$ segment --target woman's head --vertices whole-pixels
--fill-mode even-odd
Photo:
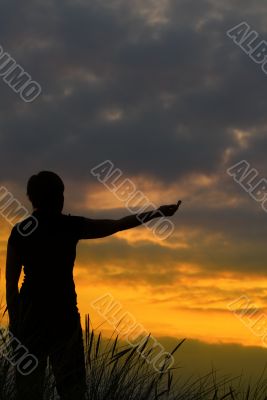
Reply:
[[[60,177],[56,174],[52,172],[48,171],[42,171],[35,175],[31,176],[27,184],[27,194],[34,208],[42,211],[55,212],[61,212],[63,208],[64,202],[64,184]]]

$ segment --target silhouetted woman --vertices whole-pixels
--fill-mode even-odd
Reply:
[[[23,221],[23,231],[20,223],[14,227],[8,240],[6,272],[6,285],[7,307],[9,315],[9,328],[11,333],[17,337],[30,353],[37,357],[38,365],[29,375],[23,375],[17,368],[16,373],[16,386],[19,400],[41,400],[43,396],[43,384],[48,356],[52,366],[58,393],[62,400],[78,400],[85,399],[86,383],[83,340],[80,316],[77,306],[77,299],[73,277],[73,269],[76,253],[76,245],[80,239],[88,239],[99,238],[114,234],[119,231],[135,227],[142,223],[136,213],[117,220],[109,219],[91,219],[83,217],[66,215],[62,214],[64,199],[64,185],[60,177],[53,172],[43,171],[29,178],[27,189],[27,194],[33,206],[33,215]],[[158,215],[155,211],[138,214],[143,222],[148,222],[153,218],[173,215],[178,209],[179,204],[161,206],[158,210]],[[33,217],[38,223],[36,229],[29,235],[24,234],[26,225],[31,223]],[[24,281],[19,292],[18,283],[22,267],[24,267]]]

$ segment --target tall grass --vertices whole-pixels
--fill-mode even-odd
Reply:
[[[249,385],[245,388],[241,378],[217,377],[216,372],[212,371],[207,375],[200,377],[181,377],[174,379],[174,369],[170,368],[165,372],[159,372],[153,369],[142,354],[151,355],[154,349],[150,347],[149,336],[144,342],[141,349],[123,344],[115,333],[108,339],[104,339],[101,333],[96,333],[91,327],[88,314],[85,318],[85,356],[87,375],[87,383],[88,391],[87,396],[89,400],[221,400],[225,399],[236,400],[267,400],[267,382],[264,372],[254,386]],[[14,400],[14,370],[0,352],[0,400]],[[58,400],[55,383],[50,364],[48,364],[45,383],[44,400]],[[171,353],[174,354],[182,345],[183,341],[179,341]],[[0,335],[0,347],[6,338]]]

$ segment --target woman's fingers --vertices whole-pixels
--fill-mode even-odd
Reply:
[[[159,207],[159,209],[164,215],[165,216],[171,216],[176,212],[178,208],[181,203],[181,201],[180,199],[177,203],[177,204],[164,205]]]

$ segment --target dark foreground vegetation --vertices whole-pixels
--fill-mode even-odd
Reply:
[[[167,368],[162,365],[162,372],[155,370],[146,360],[145,356],[151,356],[153,351],[148,337],[139,348],[121,344],[118,340],[118,336],[112,336],[109,340],[103,339],[101,333],[95,334],[90,325],[89,316],[86,316],[85,345],[85,355],[87,372],[88,400],[220,400],[224,399],[235,400],[267,400],[267,381],[264,372],[256,384],[251,386],[243,382],[242,378],[222,377],[218,378],[215,371],[201,377],[185,377],[174,372],[174,367]],[[0,351],[0,400],[15,400],[14,387],[14,369]],[[56,392],[54,379],[49,363],[47,367],[44,396],[44,400],[55,400],[59,399]],[[171,351],[172,355],[177,352],[176,359],[182,349],[182,341]],[[0,338],[0,349],[6,339],[2,332]],[[174,375],[179,377],[174,379]]]

